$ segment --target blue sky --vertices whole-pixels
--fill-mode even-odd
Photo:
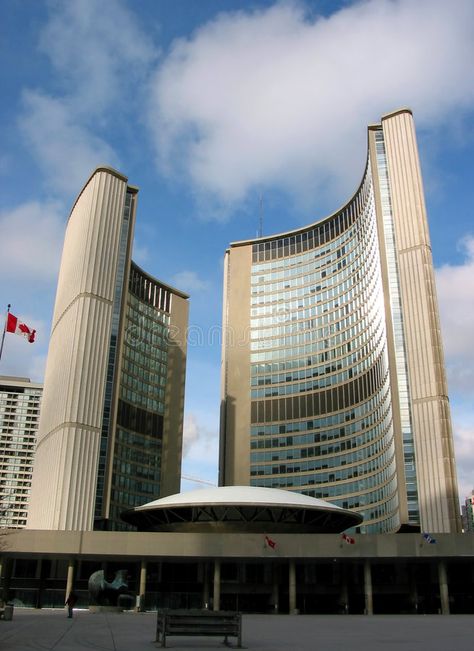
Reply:
[[[42,381],[65,223],[73,201],[92,170],[101,163],[115,166],[140,188],[133,258],[151,274],[191,294],[190,326],[204,334],[201,342],[189,342],[186,396],[184,474],[213,482],[217,480],[220,344],[211,334],[221,323],[223,253],[229,242],[255,236],[259,225],[260,200],[263,196],[263,232],[269,234],[308,224],[339,208],[352,194],[360,181],[366,159],[366,126],[402,105],[414,109],[436,271],[452,410],[461,497],[474,488],[474,226],[473,215],[474,195],[474,4],[469,0],[375,0],[364,2],[241,2],[230,0],[3,0],[0,30],[0,70],[2,142],[0,168],[3,201],[0,210],[0,309],[11,303],[13,313],[38,329],[35,346],[9,334],[0,371]],[[183,489],[196,487],[191,481],[183,481]]]

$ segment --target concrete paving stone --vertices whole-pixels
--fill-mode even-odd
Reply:
[[[243,646],[251,651],[339,651],[347,649],[351,651],[454,651],[471,651],[474,647],[474,615],[454,615],[450,616],[432,615],[329,616],[317,615],[243,615]],[[156,613],[91,613],[85,610],[75,611],[73,619],[68,619],[64,610],[17,609],[11,622],[0,620],[0,651],[153,651],[160,648],[155,642]],[[225,648],[222,638],[190,637],[168,637],[167,647],[176,651],[211,651]],[[237,639],[229,637],[232,646]]]

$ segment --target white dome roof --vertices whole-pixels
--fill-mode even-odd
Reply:
[[[221,487],[197,489],[165,497],[135,508],[136,511],[150,510],[154,508],[201,505],[253,505],[301,507],[312,509],[324,509],[345,511],[340,507],[320,499],[314,498],[297,492],[278,489],[249,486],[225,486]]]
[[[360,524],[362,516],[356,512],[345,509],[325,501],[292,491],[270,488],[246,486],[226,486],[224,487],[199,489],[164,497],[122,513],[121,517],[126,522],[136,526],[139,530],[166,531],[250,532],[267,531],[295,533],[335,533]]]

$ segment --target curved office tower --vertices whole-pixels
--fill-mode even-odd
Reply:
[[[79,530],[124,528],[119,516],[121,511],[149,501],[152,496],[172,494],[179,490],[180,476],[186,335],[188,307],[186,295],[161,283],[138,268],[130,259],[138,189],[127,184],[127,178],[110,168],[98,168],[91,176],[75,202],[68,221],[60,270],[46,370],[27,528]],[[172,342],[169,337],[170,330],[175,334]]]
[[[390,532],[416,527],[435,532],[459,531],[459,510],[450,417],[428,229],[412,115],[407,109],[383,117],[381,124],[368,127],[368,163],[359,189],[348,203],[335,214],[299,230],[231,244],[225,259],[220,474],[220,485],[254,485],[295,490],[361,512],[365,519],[359,530],[369,533]]]

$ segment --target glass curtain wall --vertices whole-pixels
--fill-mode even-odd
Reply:
[[[354,199],[336,215],[297,234],[254,244],[252,252],[251,291],[251,376],[250,380],[251,404],[250,470],[251,484],[293,490],[363,512],[364,518],[363,532],[393,531],[399,526],[396,466],[382,281],[372,178],[369,164],[362,184]]]

